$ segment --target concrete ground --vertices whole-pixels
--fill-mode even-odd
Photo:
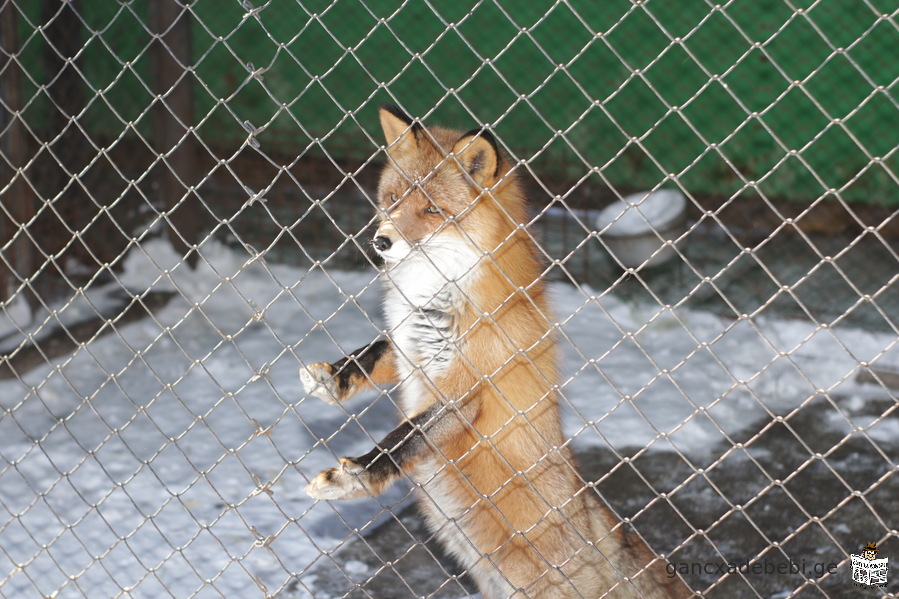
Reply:
[[[743,449],[732,450],[730,444],[710,448],[705,459],[689,463],[676,453],[646,452],[626,464],[609,450],[595,448],[577,453],[585,480],[598,481],[597,489],[621,518],[631,518],[634,526],[654,550],[667,555],[693,589],[710,598],[879,597],[899,591],[899,572],[893,571],[887,589],[864,589],[852,585],[848,556],[870,540],[880,540],[892,529],[892,535],[880,547],[880,555],[897,560],[899,545],[896,535],[899,488],[896,459],[899,454],[899,439],[876,443],[856,435],[841,444],[845,434],[831,427],[833,408],[823,401],[810,403],[783,423],[755,422],[746,427]],[[406,506],[385,523],[365,534],[353,535],[339,552],[323,560],[302,579],[317,586],[316,597],[379,598],[433,597],[444,598],[467,597],[475,588],[456,566],[430,539],[413,506]],[[718,573],[718,564],[748,562],[771,568],[805,568],[804,573]],[[835,397],[837,404],[855,417],[848,398]],[[883,405],[869,404],[863,409],[882,412],[892,399],[884,397]],[[821,577],[816,570],[834,563],[834,573]]]

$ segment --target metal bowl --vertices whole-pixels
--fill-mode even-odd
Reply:
[[[686,198],[678,191],[668,189],[630,195],[602,210],[597,218],[596,224],[603,240],[615,260],[626,268],[659,266],[678,256],[672,245],[666,245],[666,241],[678,239],[686,230]]]

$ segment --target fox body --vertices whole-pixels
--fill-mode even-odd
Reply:
[[[320,499],[346,499],[378,494],[400,477],[409,477],[420,490],[420,506],[429,527],[472,576],[485,598],[629,597],[666,598],[691,594],[677,579],[666,578],[662,563],[632,532],[623,527],[580,476],[562,433],[557,395],[557,359],[552,320],[535,247],[525,228],[526,206],[517,178],[488,132],[474,131],[464,134],[444,128],[425,128],[393,107],[382,107],[379,113],[390,159],[378,186],[378,203],[381,220],[372,244],[384,260],[385,308],[390,338],[378,340],[334,364],[314,363],[300,371],[305,391],[334,404],[374,385],[398,385],[402,423],[366,455],[341,459],[338,466],[322,472],[306,487],[307,494]]]

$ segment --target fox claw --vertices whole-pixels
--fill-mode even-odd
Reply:
[[[300,369],[299,374],[304,390],[307,394],[318,398],[333,406],[338,404],[338,391],[335,379],[332,374],[330,365],[320,362],[309,365]]]
[[[313,499],[328,500],[339,500],[365,497],[367,493],[360,480],[360,476],[365,470],[349,458],[339,458],[340,466],[321,471],[303,490]]]

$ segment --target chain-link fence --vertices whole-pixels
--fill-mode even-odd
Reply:
[[[542,264],[538,284],[547,285],[560,370],[557,390],[565,442],[579,463],[581,493],[599,494],[618,523],[641,536],[669,576],[704,597],[895,597],[897,586],[899,467],[899,291],[897,267],[899,29],[895,2],[852,0],[725,2],[603,2],[204,0],[4,1],[0,10],[2,163],[0,354],[0,597],[461,597],[476,593],[471,568],[447,554],[410,503],[422,481],[401,480],[381,495],[344,502],[313,501],[302,489],[340,456],[363,456],[397,425],[399,391],[393,384],[336,407],[305,394],[296,369],[341,359],[376,338],[393,338],[382,312],[382,265],[369,244],[378,221],[376,186],[388,158],[376,107],[394,103],[424,124],[490,131],[531,203],[524,228]],[[891,564],[885,571],[861,549],[871,541]]]

